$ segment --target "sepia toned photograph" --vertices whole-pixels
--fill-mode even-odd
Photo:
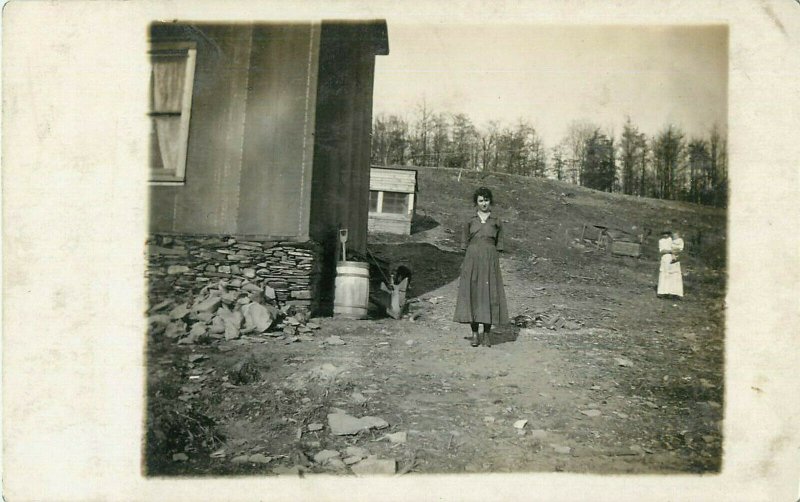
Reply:
[[[262,1],[7,1],[2,10],[2,408],[2,496],[9,500],[409,501],[574,500],[620,501],[797,500],[800,493],[800,399],[796,389],[799,259],[797,140],[800,3],[789,0],[731,0],[727,2],[538,0]]]
[[[150,120],[146,424],[143,469],[147,476],[226,475],[342,475],[551,472],[618,474],[719,473],[722,465],[728,180],[727,169],[728,30],[726,26],[407,24],[380,20],[267,23],[154,23],[149,27]]]

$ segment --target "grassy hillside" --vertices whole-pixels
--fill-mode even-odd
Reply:
[[[527,264],[519,270],[534,281],[559,282],[578,276],[608,283],[618,283],[633,271],[654,275],[657,271],[658,253],[657,249],[658,233],[666,227],[681,231],[687,248],[682,261],[685,269],[687,294],[695,293],[705,284],[704,292],[716,296],[723,293],[726,249],[726,211],[722,209],[679,202],[642,198],[593,190],[558,181],[495,173],[485,173],[436,168],[418,168],[417,218],[411,236],[371,235],[371,248],[379,249],[387,259],[418,261],[381,244],[408,242],[434,244],[441,250],[457,250],[460,224],[473,214],[472,193],[479,186],[488,186],[495,196],[494,211],[504,222],[506,234],[506,257]],[[584,225],[589,225],[584,237],[595,238],[598,232],[591,225],[608,226],[610,233],[625,240],[643,238],[642,258],[612,256],[609,249],[600,249],[587,240],[581,241]],[[421,260],[416,267],[431,268],[430,260]],[[443,255],[438,258],[449,262],[458,260]]]

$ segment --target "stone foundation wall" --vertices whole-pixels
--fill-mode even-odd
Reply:
[[[307,308],[314,312],[318,306],[321,246],[313,242],[306,243],[238,240],[232,237],[216,237],[155,234],[147,240],[148,269],[147,273],[149,302],[153,305],[167,298],[182,299],[193,296],[211,282],[225,280],[229,288],[237,288],[252,283],[263,290],[265,286],[271,287],[279,304]]]

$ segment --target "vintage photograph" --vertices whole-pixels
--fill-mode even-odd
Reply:
[[[176,0],[168,2],[68,1],[6,3],[2,19],[3,405],[3,497],[9,500],[344,500],[598,500],[797,500],[800,470],[797,384],[800,258],[797,127],[800,3],[784,0],[701,2],[502,0],[297,2]]]
[[[333,20],[270,23],[153,22],[147,32],[151,121],[147,253],[146,411],[142,469],[145,476],[244,475],[340,475],[555,472],[606,474],[714,474],[722,467],[728,176],[728,27],[723,25],[392,24],[391,19]]]

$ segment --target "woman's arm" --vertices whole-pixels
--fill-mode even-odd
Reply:
[[[468,221],[462,226],[461,243],[461,251],[465,251],[469,243],[469,238],[470,222]]]
[[[503,252],[504,250],[504,232],[502,223],[498,218],[497,223],[496,248],[498,251]]]

